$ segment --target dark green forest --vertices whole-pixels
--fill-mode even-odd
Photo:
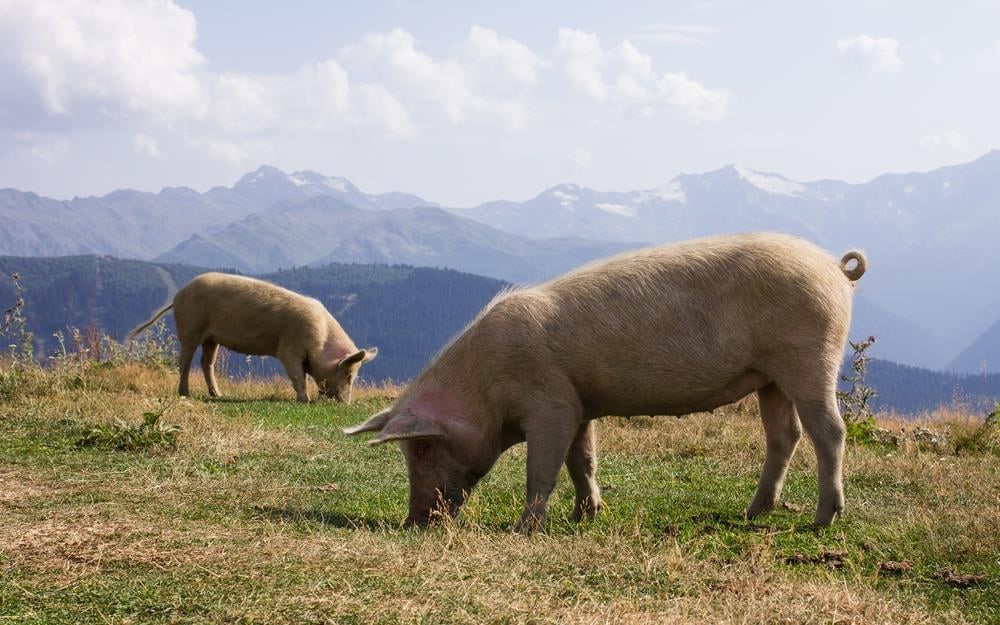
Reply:
[[[498,292],[507,285],[501,281],[451,270],[392,265],[331,264],[323,267],[290,269],[259,277],[320,300],[340,322],[359,347],[375,346],[380,349],[379,357],[361,369],[367,381],[408,380]],[[76,256],[51,258],[0,257],[0,310],[13,306],[16,296],[10,274],[18,273],[25,293],[27,328],[35,334],[36,351],[42,359],[58,347],[53,334],[73,327],[84,330],[92,327],[120,340],[166,302],[169,279],[181,287],[205,269],[185,265],[152,263],[101,256]],[[875,359],[869,366],[866,382],[878,391],[872,406],[913,414],[956,402],[981,411],[1000,395],[1000,375],[968,376],[931,371]],[[274,360],[229,355],[222,360],[229,375],[281,373],[280,365]],[[172,329],[172,315],[165,318]]]
[[[442,269],[379,265],[335,264],[317,268],[296,268],[259,277],[321,300],[359,346],[379,346],[380,356],[363,368],[363,376],[370,381],[394,380],[403,381],[413,377],[433,355],[455,334],[506,284],[498,280]],[[95,256],[48,258],[0,257],[0,308],[5,309],[15,304],[16,296],[10,275],[17,272],[24,292],[28,330],[34,333],[37,354],[43,359],[58,347],[53,334],[73,327],[84,330],[93,327],[120,340],[165,303],[168,291],[161,269],[180,287],[205,270],[184,265],[152,263]],[[280,373],[280,366],[274,359],[224,357],[225,367],[231,375]],[[172,330],[172,315],[165,317]]]

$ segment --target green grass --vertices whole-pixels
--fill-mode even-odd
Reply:
[[[763,436],[752,405],[681,419],[606,419],[600,423],[601,461],[598,474],[607,507],[594,522],[569,522],[573,499],[571,483],[564,474],[553,500],[546,534],[527,537],[510,532],[523,504],[524,448],[511,449],[478,488],[458,521],[421,531],[399,528],[407,507],[406,474],[401,455],[392,444],[375,448],[341,435],[338,428],[359,422],[390,401],[384,393],[368,392],[351,406],[293,403],[284,384],[228,384],[229,399],[177,401],[169,405],[161,420],[181,427],[176,449],[129,451],[76,445],[82,431],[120,419],[133,424],[171,395],[172,376],[129,367],[85,374],[86,383],[23,394],[0,403],[0,623],[400,623],[634,623],[648,622],[849,623],[1000,622],[1000,484],[995,453],[942,456],[907,445],[896,450],[850,446],[846,463],[847,514],[830,529],[815,531],[809,524],[816,498],[813,456],[807,442],[798,449],[783,496],[792,506],[748,523],[741,512],[752,496],[763,456]],[[951,587],[936,575],[943,568],[986,575],[986,582],[965,590]],[[832,550],[846,553],[841,570],[822,564],[786,564],[791,555],[817,556]],[[881,561],[912,561],[912,568],[895,577],[878,574]]]

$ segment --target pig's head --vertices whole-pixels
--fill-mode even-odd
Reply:
[[[435,514],[457,515],[466,498],[478,482],[492,467],[500,453],[497,437],[461,415],[449,410],[446,402],[436,398],[426,399],[395,406],[376,414],[363,424],[343,431],[350,436],[364,432],[378,432],[368,443],[374,446],[397,440],[405,458],[409,481],[409,513],[406,520],[407,525],[426,525]]]
[[[321,393],[327,397],[343,403],[350,403],[353,383],[357,376],[361,365],[375,358],[378,352],[377,348],[372,347],[357,351],[342,358],[333,365],[317,383]]]

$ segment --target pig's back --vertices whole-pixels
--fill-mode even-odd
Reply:
[[[240,276],[212,272],[199,275],[177,293],[174,299],[175,312],[179,333],[182,325],[189,331],[209,335],[217,342],[243,353],[272,354],[283,335],[289,332],[309,332],[324,322],[326,311],[317,301],[264,281]]]
[[[841,350],[850,320],[851,286],[834,259],[818,248],[796,237],[768,233],[705,238],[679,244],[647,248],[595,263],[529,290],[524,296],[544,298],[547,302],[543,335],[550,351],[580,389],[598,396],[635,396],[640,403],[649,392],[651,379],[659,386],[688,390],[692,398],[752,369],[767,370],[770,359],[826,357]]]

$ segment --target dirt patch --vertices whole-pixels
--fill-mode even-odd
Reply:
[[[0,473],[0,506],[17,507],[25,506],[31,499],[52,494],[52,487],[44,487],[35,480],[25,475],[9,472]]]

